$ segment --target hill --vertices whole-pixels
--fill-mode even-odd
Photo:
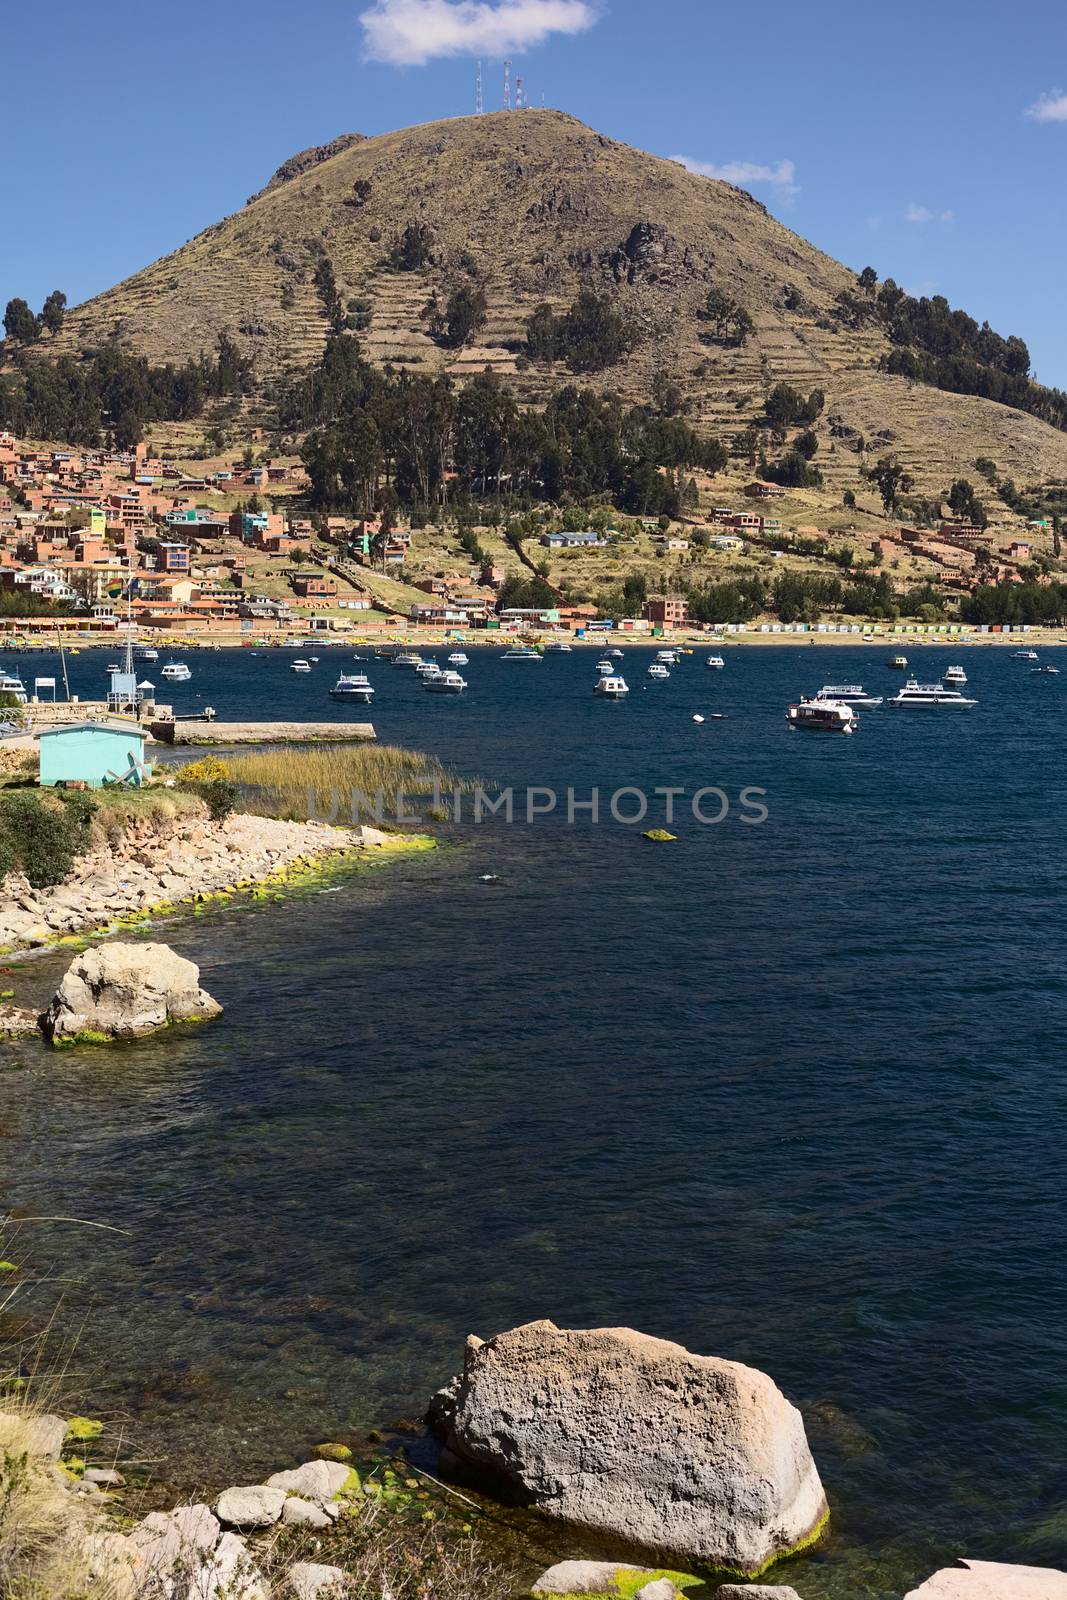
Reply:
[[[609,293],[639,339],[622,360],[584,381],[644,401],[658,372],[676,382],[693,425],[731,444],[757,418],[776,383],[825,393],[818,460],[831,496],[859,483],[859,467],[877,454],[898,453],[922,493],[938,493],[982,456],[1021,485],[1067,480],[1067,435],[1030,414],[973,396],[948,393],[877,369],[893,346],[876,316],[848,314],[858,277],[778,222],[748,193],[608,139],[561,112],[526,110],[430,124],[365,139],[352,134],[291,159],[247,206],[118,286],[68,313],[63,333],[47,347],[78,350],[115,337],[155,360],[180,361],[230,333],[252,356],[261,379],[307,366],[321,355],[331,326],[319,271],[325,259],[371,360],[464,378],[488,366],[505,375],[523,401],[534,403],[571,376],[561,363],[532,364],[524,357],[527,319],[545,301],[563,312],[584,286]],[[487,318],[471,342],[451,350],[432,335],[428,305],[465,282],[476,282],[487,298]],[[744,344],[716,340],[702,310],[713,288],[746,308],[753,328]],[[409,224],[420,247],[406,254],[396,248]]]

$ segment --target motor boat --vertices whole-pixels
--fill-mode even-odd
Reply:
[[[950,666],[946,670],[942,677],[942,682],[947,685],[953,685],[961,687],[966,685],[968,680],[964,669],[960,666]]]
[[[890,707],[897,708],[945,706],[960,708],[969,708],[978,703],[974,700],[966,698],[957,691],[940,683],[921,686],[915,679],[909,679],[904,688],[895,695],[888,698],[884,703]]]
[[[460,694],[467,688],[467,682],[458,671],[445,670],[425,679],[425,687],[428,692],[447,694]]]
[[[441,673],[441,669],[439,663],[435,660],[421,660],[415,669],[416,675],[421,678],[432,677]]]
[[[706,663],[706,668],[714,670],[723,670],[725,666],[725,662],[723,657],[718,655],[708,656]]]
[[[28,694],[20,677],[16,674],[9,674],[5,672],[0,672],[0,695],[8,695],[13,697],[18,704],[23,705],[28,704]]]
[[[893,669],[906,670],[908,666],[908,661],[906,657],[902,655],[898,655],[891,660],[890,665]]]
[[[629,694],[629,688],[624,678],[618,675],[602,676],[595,685],[594,693],[607,698],[621,698]]]
[[[572,647],[570,643],[563,641],[553,641],[545,644],[545,653],[572,653]]]
[[[656,661],[667,666],[673,666],[677,664],[679,652],[674,649],[665,649],[657,652],[656,657]]]
[[[623,651],[617,648],[613,648],[607,652],[607,656],[618,659],[623,659]]]
[[[191,670],[185,662],[168,662],[162,669],[161,676],[169,682],[185,682],[191,679]]]
[[[449,665],[455,667],[469,665],[469,658],[465,653],[456,651],[450,654],[447,659]]]
[[[312,669],[310,662],[306,659],[302,658],[298,658],[290,663],[290,671],[296,673],[310,673]],[[164,669],[164,675],[166,675],[166,669]]]
[[[858,724],[852,706],[839,701],[814,699],[804,700],[788,708],[787,719],[792,726],[810,730],[852,734]]]
[[[875,707],[883,705],[882,697],[868,695],[860,685],[826,685],[821,688],[813,698],[816,703],[836,702],[853,706]]]
[[[134,646],[133,651],[133,659],[137,662],[154,662],[158,660],[159,652],[156,648],[150,645],[139,644]]]
[[[512,646],[502,654],[501,660],[510,661],[540,661],[542,658],[539,652],[528,646]]]
[[[422,663],[420,656],[410,652],[400,652],[392,657],[392,666],[416,671]]]
[[[670,675],[669,669],[661,663],[657,662],[653,662],[649,667],[647,671],[647,677],[660,681],[669,679]]]
[[[605,676],[613,674],[615,671],[614,663],[606,657],[596,663],[596,670]]]
[[[335,685],[330,691],[330,698],[339,701],[351,701],[361,703],[371,703],[375,692],[365,674],[341,674]]]
[[[1031,667],[1031,675],[1059,675],[1059,668],[1050,665]]]

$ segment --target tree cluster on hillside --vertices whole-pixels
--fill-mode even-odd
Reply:
[[[853,327],[869,321],[880,325],[896,348],[881,360],[882,369],[947,391],[989,399],[1032,414],[1058,428],[1067,430],[1067,393],[1038,384],[1030,377],[1031,361],[1027,344],[1017,336],[1004,336],[950,305],[945,296],[912,297],[890,278],[879,285],[874,268],[865,268],[857,280],[858,292],[843,290],[837,299],[840,318]]]
[[[378,371],[366,361],[355,337],[331,337],[318,367],[277,394],[281,425],[309,433],[302,449],[316,505],[371,510],[386,485],[408,506],[441,502],[448,472],[458,474],[458,490],[514,496],[531,492],[553,501],[604,495],[621,509],[642,515],[676,515],[687,490],[686,473],[695,468],[720,471],[727,458],[723,447],[696,434],[681,418],[656,416],[651,408],[627,406],[621,399],[569,385],[555,392],[541,411],[521,409],[500,379],[489,370],[458,390],[449,378]]]
[[[155,421],[187,420],[196,417],[210,398],[243,394],[252,387],[252,364],[226,334],[220,334],[214,359],[202,355],[181,365],[152,366],[145,357],[128,353],[112,343],[83,356],[63,355],[56,359],[28,357],[0,371],[0,426],[21,435],[59,440],[92,447],[109,438],[119,448],[129,448],[140,441],[145,424]]]
[[[35,315],[25,299],[15,297],[9,300],[6,307],[3,324],[6,337],[24,345],[36,343],[44,332],[57,335],[63,325],[67,304],[67,296],[61,290],[54,290],[44,301],[41,311]]]
[[[994,624],[1033,624],[1062,625],[1067,618],[1067,583],[1009,582],[978,586],[962,603],[960,613],[962,619],[971,625]]]
[[[717,342],[739,347],[743,347],[755,326],[751,315],[743,305],[720,288],[712,288],[708,293],[699,317],[711,325],[711,338]]]
[[[573,373],[582,374],[598,372],[617,363],[637,342],[637,332],[619,310],[609,293],[600,294],[590,288],[583,288],[570,308],[560,316],[547,304],[540,305],[527,321],[527,347],[530,358],[537,362],[563,361]]]
[[[446,348],[458,349],[466,345],[485,324],[488,312],[488,303],[484,290],[475,283],[463,283],[453,290],[443,308],[436,294],[432,298],[427,311],[431,336]]]

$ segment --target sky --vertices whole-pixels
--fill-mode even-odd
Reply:
[[[183,0],[179,6],[145,6],[142,0],[52,0],[45,33],[32,6],[12,6],[5,25],[6,80],[0,102],[0,142],[9,170],[0,211],[0,305],[19,295],[35,308],[57,287],[75,304],[129,275],[241,206],[287,156],[347,131],[368,134],[474,111],[475,59],[483,58],[485,109],[501,109],[505,55],[526,81],[529,103],[566,110],[609,136],[744,185],[787,225],[856,270],[869,264],[918,295],[940,293],[1001,332],[1026,339],[1039,380],[1067,388],[1067,330],[1062,293],[1067,257],[1067,6],[1052,0],[895,0],[892,6],[767,0],[758,8],[716,0],[262,0]]]

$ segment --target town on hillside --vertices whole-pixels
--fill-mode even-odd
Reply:
[[[106,634],[129,623],[143,632],[205,641],[320,633],[393,635],[418,630],[566,628],[577,635],[609,622],[623,631],[653,635],[686,626],[810,626],[838,611],[859,615],[847,592],[880,600],[864,608],[869,620],[907,616],[929,624],[960,615],[959,604],[979,586],[1053,582],[1046,555],[1054,531],[1048,518],[1023,519],[1008,530],[953,516],[925,529],[860,515],[861,527],[828,529],[788,516],[787,490],[768,482],[703,478],[683,518],[625,518],[602,506],[578,518],[575,528],[554,507],[458,535],[443,515],[438,525],[406,526],[388,514],[357,518],[308,510],[308,478],[299,457],[276,458],[252,451],[220,464],[182,463],[141,443],[128,450],[37,447],[0,432],[0,631],[54,641],[56,630]]]

